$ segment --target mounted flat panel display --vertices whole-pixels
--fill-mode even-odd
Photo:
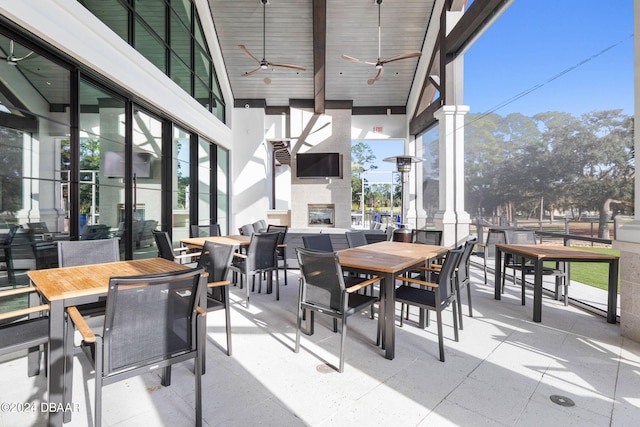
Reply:
[[[326,178],[331,177],[342,178],[342,155],[339,153],[299,153],[296,157],[296,170],[298,178]]]
[[[103,168],[105,176],[112,178],[123,178],[125,169],[125,159],[124,152],[117,152],[109,151],[104,153],[104,168]],[[151,153],[133,153],[133,172],[136,176],[136,178],[151,178]]]

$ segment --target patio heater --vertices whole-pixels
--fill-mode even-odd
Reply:
[[[413,156],[405,155],[401,155],[399,156],[394,156],[383,159],[386,162],[396,163],[397,170],[401,175],[401,202],[399,227],[394,233],[393,239],[396,241],[410,242],[411,232],[404,223],[404,212],[407,175],[412,169],[412,164],[422,162],[424,159]]]

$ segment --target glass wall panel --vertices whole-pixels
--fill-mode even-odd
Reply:
[[[189,65],[191,62],[191,37],[190,26],[185,26],[175,14],[171,14],[170,27],[171,31],[170,36],[170,46],[172,51],[180,57],[185,64]]]
[[[203,84],[202,81],[196,78],[195,81],[194,94],[194,98],[204,107],[208,110],[211,110],[211,105],[210,92],[207,85]]]
[[[220,225],[222,234],[225,235],[229,234],[229,220],[228,216],[229,210],[229,184],[228,180],[229,174],[229,152],[223,148],[217,146],[217,172],[216,176],[217,182],[217,220]]]
[[[162,121],[139,109],[135,109],[133,125],[133,155],[134,159],[133,172],[133,198],[134,202],[133,221],[133,234],[135,241],[134,259],[156,257],[158,252],[151,231],[161,228],[162,200]]]
[[[163,41],[158,38],[158,36],[151,31],[143,24],[137,21],[137,25],[135,27],[135,43],[137,50],[158,68],[166,73],[167,69],[166,64],[166,47]]]
[[[166,40],[166,8],[162,2],[152,1],[136,1],[134,4],[136,14],[164,41]],[[136,45],[138,41],[136,37]]]
[[[173,130],[172,147],[172,216],[173,228],[172,237],[174,242],[174,246],[180,246],[179,239],[189,238],[189,227],[191,222],[189,215],[190,185],[190,134],[175,126]]]
[[[426,161],[422,162],[423,174],[423,201],[424,207],[428,221],[432,221],[439,208],[439,140],[439,127],[435,126],[421,136],[423,147],[423,157]]]
[[[128,32],[128,11],[127,7],[123,5],[121,1],[117,0],[79,0],[83,5],[115,32],[125,41],[129,41]]]
[[[208,141],[202,138],[199,138],[198,143],[198,199],[198,223],[204,225],[212,223],[211,212],[211,156],[212,144]]]
[[[124,219],[125,135],[124,131],[125,111],[125,99],[83,80],[80,84],[80,134],[79,167],[80,171],[79,182],[79,210],[80,240],[90,240],[112,238],[120,238],[121,259],[125,258],[126,231],[124,225]]]
[[[171,8],[175,13],[177,17],[181,22],[183,26],[189,29],[191,28],[191,0],[173,0],[169,3]]]
[[[63,170],[69,163],[68,153],[62,151],[62,141],[69,141],[70,71],[0,33],[0,56],[6,57],[11,56],[22,59],[0,61],[0,234],[4,235],[15,226],[17,231],[11,243],[10,269],[4,261],[0,276],[0,286],[10,283],[27,283],[26,273],[28,269],[51,267],[57,263],[57,254],[53,239],[68,239],[69,226],[68,217],[68,206],[64,200],[64,193],[69,177]]]
[[[187,93],[191,94],[191,73],[188,67],[178,58],[173,54],[171,56],[171,79],[183,89]]]

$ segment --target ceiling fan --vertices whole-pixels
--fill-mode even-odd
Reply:
[[[10,65],[17,66],[18,62],[23,60],[26,59],[31,56],[34,52],[32,51],[21,57],[16,57],[14,53],[14,41],[10,40],[9,50],[9,54],[5,57],[0,57],[0,60],[4,60]]]
[[[249,57],[258,63],[259,67],[242,75],[246,77],[254,74],[261,70],[265,70],[271,67],[281,67],[294,69],[304,71],[306,71],[306,67],[300,66],[298,65],[270,62],[266,60],[266,6],[269,2],[269,0],[260,0],[263,6],[263,56],[262,60],[259,60],[253,55],[249,51],[244,45],[239,45],[240,49]],[[267,77],[263,81],[267,84],[271,83],[271,79]]]
[[[378,59],[374,62],[365,61],[346,55],[342,54],[342,58],[349,61],[371,65],[374,65],[378,71],[375,77],[367,80],[368,85],[372,85],[377,81],[381,79],[384,73],[384,64],[400,60],[412,58],[421,56],[421,52],[412,52],[399,55],[382,60],[380,50],[381,42],[380,7],[383,1],[384,0],[375,0],[375,2],[378,6]]]

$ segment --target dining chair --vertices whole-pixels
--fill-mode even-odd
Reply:
[[[11,284],[15,283],[15,274],[13,264],[12,249],[12,245],[17,229],[15,225],[11,224],[7,224],[0,227],[0,248],[3,252],[0,252],[0,263],[4,264],[8,280]]]
[[[231,356],[232,352],[229,289],[230,281],[228,281],[229,266],[230,266],[234,251],[234,246],[222,244],[211,241],[206,241],[203,247],[201,255],[198,261],[198,267],[203,269],[208,273],[207,282],[207,311],[225,310],[225,314],[227,345],[227,355]]]
[[[311,249],[323,251],[328,252],[333,252],[333,248],[330,236],[329,234],[317,233],[319,234],[314,234],[302,236],[303,244],[305,249]]]
[[[256,231],[253,225],[254,224],[245,224],[239,228],[239,234],[242,235],[248,236],[252,236]]]
[[[296,337],[295,352],[299,353],[300,343],[300,334],[304,312],[310,310],[309,316],[306,316],[306,328],[309,335],[314,334],[314,313],[318,312],[332,317],[334,321],[334,332],[337,332],[337,320],[341,321],[341,336],[338,372],[342,373],[344,369],[344,347],[347,330],[347,318],[351,315],[361,311],[368,307],[373,312],[375,304],[379,298],[358,293],[357,291],[382,280],[379,276],[368,279],[352,276],[345,277],[336,253],[296,248],[297,255],[301,273],[297,315]],[[379,318],[377,336],[379,335],[380,316]]]
[[[392,241],[394,232],[398,228],[394,225],[392,224],[390,224],[386,227],[385,232],[387,242],[388,241]]]
[[[269,224],[267,227],[267,232],[279,232],[280,234],[278,239],[276,251],[277,253],[278,269],[276,270],[276,274],[279,274],[280,266],[280,261],[282,261],[282,268],[284,275],[284,285],[287,286],[288,285],[287,272],[288,270],[286,254],[286,246],[285,241],[288,229],[288,226],[284,225],[275,225]]]
[[[190,227],[190,237],[193,238],[202,237],[217,236],[221,236],[221,229],[219,224],[215,223],[214,224],[204,225],[192,224]]]
[[[486,285],[488,281],[488,270],[492,260],[495,260],[496,252],[496,244],[505,244],[506,240],[505,231],[498,229],[489,229],[485,242],[477,244],[479,251],[475,254],[483,259],[484,284]]]
[[[424,244],[441,246],[443,230],[432,230],[416,229],[412,230],[411,242],[414,243]]]
[[[259,285],[258,292],[261,292],[262,278],[263,273],[267,273],[267,282],[268,292],[271,288],[273,271],[278,267],[276,248],[280,232],[274,232],[272,233],[254,233],[251,237],[250,243],[245,253],[235,253],[229,269],[233,272],[240,274],[240,287],[243,288],[243,278],[246,278],[246,307],[249,308],[250,304],[250,292],[255,290],[255,276],[259,276]],[[276,299],[279,300],[279,277],[276,275]],[[250,291],[248,277],[252,276],[252,288]]]
[[[254,232],[268,232],[268,226],[265,220],[258,220],[252,224],[254,229]]]
[[[403,327],[403,313],[405,304],[436,312],[440,361],[445,362],[443,335],[443,328],[442,311],[450,305],[452,306],[453,316],[454,335],[455,341],[458,341],[458,323],[455,276],[457,266],[464,250],[463,247],[447,251],[446,257],[436,281],[434,282],[403,276],[397,276],[396,279],[407,283],[395,289],[395,299],[402,304],[400,319],[400,326]]]
[[[502,275],[501,292],[504,293],[506,278],[506,269],[511,267],[512,271],[513,284],[516,284],[517,271],[523,272],[526,275],[535,275],[535,269],[533,265],[525,263],[510,254],[505,253],[502,268]],[[505,234],[505,244],[524,244],[537,245],[536,233],[532,230],[508,230]],[[542,276],[553,276],[557,278],[555,285],[556,289],[556,295],[558,295],[559,289],[564,283],[564,304],[568,305],[568,288],[569,284],[566,279],[564,270],[557,268],[543,267],[542,272]],[[521,304],[525,306],[525,283],[521,280]]]
[[[367,245],[368,244],[365,233],[362,231],[349,231],[344,233],[345,234],[348,245],[350,248]]]
[[[162,385],[169,386],[171,382],[171,365],[193,359],[195,375],[195,425],[202,426],[201,360],[202,352],[202,322],[207,312],[198,305],[202,289],[201,277],[204,269],[197,268],[166,273],[123,277],[112,277],[109,281],[106,311],[103,324],[98,328],[91,329],[75,306],[69,307],[66,312],[82,336],[82,346],[93,365],[95,393],[94,406],[94,427],[100,427],[102,420],[102,390],[104,386],[144,374],[155,369],[163,368]]]
[[[119,243],[118,239],[103,239],[99,240],[61,241],[57,241],[58,249],[58,265],[61,267],[67,267],[120,261]]]
[[[191,249],[186,247],[173,248],[170,237],[168,232],[153,230],[152,233],[158,249],[158,256],[171,261],[188,264],[195,262],[194,258],[200,256],[201,252],[186,252]],[[183,262],[188,259],[188,262]],[[178,254],[175,252],[181,252]]]
[[[27,306],[24,296],[28,294],[38,294],[35,287],[21,287],[0,292],[0,300],[5,304],[15,304],[15,308],[0,314],[0,356],[18,351],[28,349],[28,377],[39,375],[40,367],[40,345],[44,345],[45,360],[49,338],[49,320],[48,316],[49,304],[41,304],[24,308],[17,308]]]
[[[466,288],[467,292],[467,301],[469,317],[473,317],[471,293],[470,257],[473,250],[478,241],[476,237],[469,239],[464,243],[463,252],[459,259],[456,269],[456,273],[455,278],[457,298],[459,322],[459,328],[463,330],[462,301],[462,289]]]

